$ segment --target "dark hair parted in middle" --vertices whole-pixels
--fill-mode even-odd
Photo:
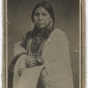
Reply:
[[[50,15],[51,19],[52,17],[53,22],[55,22],[55,19],[53,9],[51,4],[45,1],[41,1],[43,2],[39,2],[34,8],[32,12],[31,18],[33,22],[34,20],[34,18],[33,17],[35,12],[37,8],[42,7],[48,11]]]

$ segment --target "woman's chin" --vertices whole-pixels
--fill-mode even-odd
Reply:
[[[44,26],[38,26],[36,27],[42,28],[46,27]]]

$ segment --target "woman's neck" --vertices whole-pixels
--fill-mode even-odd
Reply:
[[[36,26],[34,26],[33,34],[36,35],[44,35],[47,29],[47,27],[41,28],[40,28]]]

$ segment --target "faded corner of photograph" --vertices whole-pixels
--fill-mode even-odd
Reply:
[[[80,49],[81,47],[79,43],[80,39],[79,35],[80,31],[79,26],[79,15],[80,17],[79,10],[79,0],[7,0],[7,14],[8,24],[7,22],[8,28],[7,27],[8,33],[8,64],[9,68],[8,79],[8,88],[79,88],[79,80],[79,63],[81,63],[79,60]]]

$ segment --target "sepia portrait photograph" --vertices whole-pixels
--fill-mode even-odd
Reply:
[[[83,81],[81,77],[82,75],[82,70],[81,72],[82,66],[82,58],[83,56],[81,55],[82,51],[82,36],[85,31],[82,31],[83,26],[82,25],[82,20],[81,16],[82,12],[82,4],[81,0],[4,0],[6,9],[4,11],[5,16],[4,20],[4,45],[5,45],[4,49],[3,60],[4,64],[3,69],[4,67],[3,77],[5,81],[3,83],[3,88],[83,88],[82,86]]]

